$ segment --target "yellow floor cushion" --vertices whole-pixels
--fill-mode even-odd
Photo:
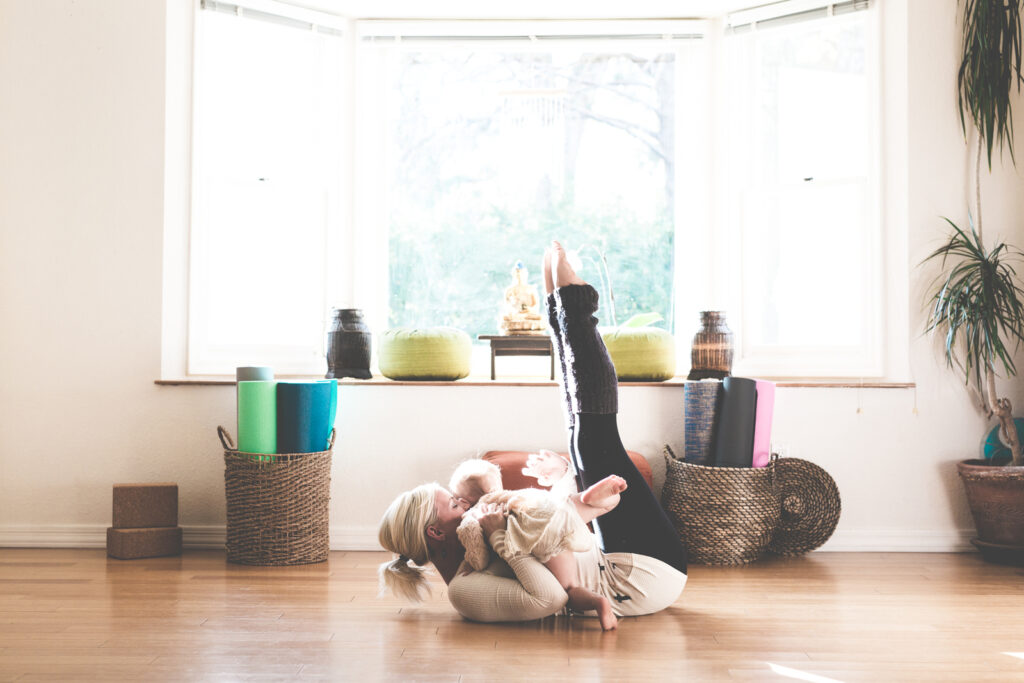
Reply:
[[[670,379],[675,375],[676,365],[675,343],[672,334],[663,329],[651,327],[619,327],[602,330],[602,336],[610,354],[619,379],[625,381],[662,381]]]
[[[431,328],[392,328],[380,335],[378,349],[378,363],[381,373],[386,377],[396,380],[457,380],[468,376],[470,372],[471,354],[471,339],[464,331],[450,327],[435,327]]]

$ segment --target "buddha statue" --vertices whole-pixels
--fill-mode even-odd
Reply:
[[[513,271],[516,282],[505,290],[504,299],[504,311],[499,323],[502,334],[509,335],[545,334],[545,324],[539,312],[539,301],[536,286],[526,283],[528,274],[522,262],[518,260]]]

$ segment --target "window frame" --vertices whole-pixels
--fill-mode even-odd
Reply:
[[[677,131],[688,127],[711,132],[698,138],[684,151],[702,157],[707,174],[677,174],[675,257],[675,331],[680,375],[688,365],[690,341],[697,328],[694,301],[723,302],[728,310],[740,311],[720,266],[736,237],[728,221],[727,171],[715,153],[729,133],[715,115],[724,107],[723,66],[724,34],[728,16],[704,20],[438,21],[345,20],[342,38],[348,63],[344,71],[349,102],[342,140],[344,163],[339,199],[339,220],[331,234],[330,259],[331,280],[326,297],[335,307],[363,307],[372,330],[383,331],[387,313],[387,233],[379,228],[384,207],[366,201],[364,172],[376,155],[366,153],[367,102],[356,98],[366,71],[360,67],[359,41],[366,27],[429,34],[460,29],[463,40],[486,28],[493,35],[507,35],[510,30],[553,36],[585,28],[590,36],[628,32],[659,33],[659,28],[684,26],[702,31],[709,48],[703,58],[680,65],[710,74],[700,97],[705,105],[677,112]],[[167,380],[225,377],[230,372],[195,372],[188,364],[189,330],[189,298],[194,288],[189,269],[194,197],[192,108],[197,65],[200,0],[193,0],[186,12],[169,9],[167,175],[165,191],[164,296],[161,378]],[[872,207],[869,225],[875,232],[873,298],[876,322],[871,363],[843,370],[834,364],[799,368],[756,362],[743,345],[742,333],[737,335],[734,373],[782,379],[868,378],[905,379],[907,365],[899,359],[908,340],[904,331],[892,327],[906,324],[906,305],[893,302],[908,286],[893,274],[893,263],[885,258],[897,234],[884,228],[881,131],[882,93],[878,2],[871,2],[867,12],[869,94],[874,114],[870,119]],[[711,198],[706,207],[683,204],[683,190]],[[257,4],[266,9],[289,6],[267,0],[238,0],[238,4]],[[171,60],[172,31],[182,49],[177,59]],[[297,368],[292,375],[315,375],[317,370]],[[531,373],[546,376],[546,364],[540,363]],[[474,368],[474,376],[487,374],[485,364]],[[686,143],[677,135],[677,158]],[[477,350],[478,358],[488,358],[485,346]],[[676,78],[684,78],[684,68],[679,68]],[[705,255],[705,259],[693,259],[694,252]],[[179,95],[177,106],[172,107],[174,93]]]

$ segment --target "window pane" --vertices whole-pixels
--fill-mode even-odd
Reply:
[[[226,372],[239,362],[261,362],[278,365],[282,371],[302,372],[320,367],[327,291],[326,259],[331,197],[337,194],[340,129],[340,53],[338,39],[288,26],[208,11],[200,12],[201,28],[197,59],[194,162],[196,175],[190,317],[190,367],[192,372]]]
[[[514,264],[521,259],[542,292],[540,266],[544,247],[553,238],[563,239],[571,250],[580,250],[584,276],[605,295],[599,263],[602,252],[607,258],[620,323],[636,312],[659,311],[671,323],[676,54],[667,48],[625,52],[600,52],[584,49],[532,51],[452,48],[394,52],[386,78],[390,107],[387,119],[390,299],[390,325],[455,325],[473,336],[496,333],[504,289],[511,284]],[[602,324],[612,324],[612,308],[603,300]]]
[[[874,259],[878,259],[876,218],[872,217],[871,133],[866,51],[866,23],[862,14],[841,19],[812,22],[732,38],[733,137],[732,176],[738,199],[739,246],[742,252],[741,323],[744,351],[751,356],[769,357],[772,349],[810,349],[832,353],[835,360],[865,353],[872,340]]]

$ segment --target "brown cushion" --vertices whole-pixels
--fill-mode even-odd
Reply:
[[[501,471],[504,489],[511,490],[525,488],[538,488],[545,489],[550,488],[539,485],[536,479],[523,475],[521,469],[526,466],[528,452],[522,451],[489,451],[481,457],[486,460],[498,466]],[[631,451],[626,451],[635,466],[648,485],[652,488],[652,470],[647,460],[641,454]],[[559,453],[562,457],[569,459],[568,453]]]

